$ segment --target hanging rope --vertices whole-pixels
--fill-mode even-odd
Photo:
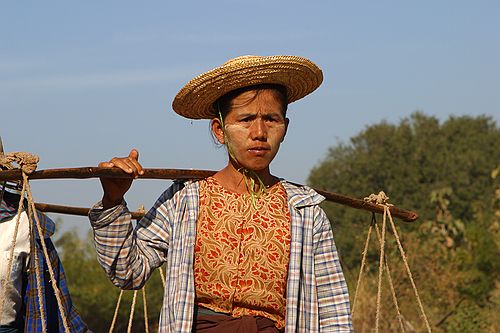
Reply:
[[[123,289],[120,289],[120,291],[115,309],[114,314],[111,325],[109,329],[108,333],[112,333],[114,331],[114,327],[117,319],[119,309],[121,302],[122,297],[124,292]]]
[[[393,301],[397,314],[398,321],[402,332],[406,332],[405,331],[402,319],[403,319],[400,311],[394,286],[388,262],[387,257],[384,257],[385,267],[385,271],[386,269],[389,284]],[[380,232],[378,227],[379,226],[375,224],[375,228],[377,237],[380,243],[381,237]]]
[[[31,243],[30,250],[33,251],[35,270],[35,277],[37,286],[42,286],[40,267],[38,255],[38,251],[36,251],[35,244],[36,240],[34,240],[34,231],[33,226],[30,220],[29,225]],[[41,316],[42,331],[46,333],[46,319],[45,310],[40,300],[38,303],[39,309]],[[42,288],[37,288],[37,295],[39,300],[43,299]],[[28,215],[32,214],[31,206],[28,206]]]
[[[385,255],[385,236],[387,216],[398,245],[398,248],[404,264],[419,306],[420,312],[428,332],[432,332],[416,287],[407,259],[394,223],[392,217],[390,208],[392,205],[388,201],[389,197],[382,191],[378,194],[372,194],[368,197],[364,198],[365,201],[383,206],[384,211],[382,225],[382,230],[379,230],[374,213],[372,213],[372,218],[368,232],[362,256],[361,266],[356,287],[352,310],[352,316],[354,317],[357,302],[358,292],[360,288],[366,264],[366,260],[372,229],[374,225],[379,242],[380,250],[377,297],[375,332],[378,333],[379,329],[381,302],[382,278],[384,269],[386,271],[393,301],[396,309],[399,324],[402,332],[405,332],[402,315],[398,304],[394,286],[391,275],[387,259]]]
[[[386,219],[386,212],[384,211],[382,227],[382,234],[380,240],[380,249],[379,268],[378,285],[377,296],[376,307],[377,305],[376,311],[376,315],[375,332],[378,333],[379,331],[380,314],[381,302],[382,286],[383,266],[385,254],[385,241]]]
[[[388,214],[391,227],[397,242],[398,248],[406,269],[409,278],[411,282],[412,286],[421,314],[421,316],[426,326],[428,332],[432,332],[426,315],[415,283],[407,260],[405,252],[403,248],[396,228],[391,215],[390,212]]]
[[[134,290],[133,298],[132,302],[130,315],[129,318],[127,333],[131,333],[132,327],[132,323],[135,310],[135,307],[137,295],[137,290]]]
[[[44,237],[40,222],[34,204],[27,175],[23,173],[24,178],[23,182],[26,183],[27,192],[28,196],[28,204],[31,210],[32,214],[30,214],[30,224],[32,224],[32,216],[34,217],[38,234],[49,273],[53,290],[54,290],[55,295],[65,331],[65,332],[69,333],[70,331],[67,317],[63,306],[61,297],[61,293],[58,286],[54,271],[48,252]]]
[[[117,319],[120,306],[123,294],[124,294],[124,290],[120,288],[120,291],[115,309],[111,325],[107,333],[113,333]],[[127,333],[130,333],[132,329],[133,318],[134,316],[136,303],[137,295],[138,290],[134,290],[133,298],[131,306],[131,311],[129,317],[128,325],[127,329]],[[145,326],[145,332],[148,333],[149,329],[147,309],[147,300],[145,291],[145,287],[142,287],[142,293],[144,310]]]
[[[360,270],[357,281],[355,293],[353,301],[353,304],[351,312],[352,317],[354,317],[357,302],[358,296],[358,292],[360,289],[361,283],[363,276],[364,269],[366,264],[366,258],[371,235],[372,229],[376,222],[375,215],[375,213],[372,213],[372,220],[369,227],[366,240],[365,243],[364,249],[362,253],[362,258]]]
[[[146,289],[145,285],[142,289],[143,303],[144,312],[145,328],[145,332],[148,333],[149,333],[148,317],[147,304],[146,294],[145,287]]]
[[[166,284],[165,277],[164,272],[163,272],[161,267],[159,267],[160,276],[163,287],[165,290]]]

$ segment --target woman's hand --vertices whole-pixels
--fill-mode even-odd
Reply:
[[[132,149],[127,157],[117,157],[113,158],[108,162],[103,162],[99,163],[98,167],[109,168],[117,167],[132,176],[129,178],[100,178],[100,179],[104,192],[102,202],[104,210],[113,207],[121,203],[125,194],[131,186],[133,179],[144,173],[142,166],[138,161],[139,152],[135,149]]]

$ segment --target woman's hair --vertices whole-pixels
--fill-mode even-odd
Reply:
[[[231,110],[233,99],[242,93],[249,91],[255,92],[254,96],[244,103],[246,104],[250,103],[264,90],[271,90],[274,95],[280,102],[282,106],[282,111],[284,116],[286,116],[287,109],[288,105],[287,92],[285,87],[281,85],[275,84],[260,84],[241,88],[234,90],[224,95],[215,101],[213,105],[214,109],[219,113],[219,118],[220,116],[223,121]]]

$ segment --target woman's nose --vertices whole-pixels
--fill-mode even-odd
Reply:
[[[266,140],[267,138],[267,127],[263,119],[256,118],[253,122],[252,126],[251,127],[251,133],[252,139],[257,140]]]

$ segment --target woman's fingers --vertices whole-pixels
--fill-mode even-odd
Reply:
[[[144,172],[142,166],[138,161],[139,154],[137,150],[136,149],[132,149],[129,155],[129,160],[134,166],[134,170],[138,171],[137,172],[137,174],[141,175],[145,173]]]
[[[138,172],[136,167],[133,161],[128,157],[123,157],[125,158],[114,158],[110,161],[114,166],[119,168],[128,173],[132,174],[132,173],[136,174]]]
[[[144,174],[142,166],[138,161],[139,152],[133,148],[127,157],[115,157],[111,159],[111,160],[107,162],[103,162],[99,163],[99,167],[109,168],[116,167],[122,170],[127,173],[132,174],[136,177],[140,175]]]
[[[110,168],[114,167],[114,164],[111,162],[100,162],[98,165],[98,167],[106,168]]]
[[[130,152],[128,157],[132,159],[138,160],[139,154],[137,150],[136,149],[132,149]]]

